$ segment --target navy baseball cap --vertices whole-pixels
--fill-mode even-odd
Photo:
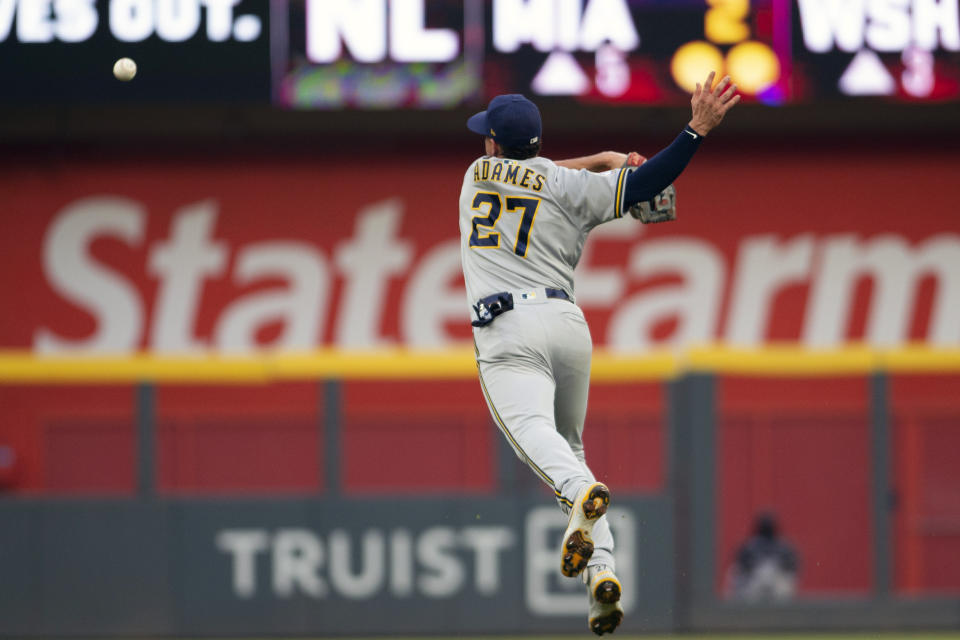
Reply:
[[[500,144],[509,147],[526,145],[539,142],[542,134],[542,124],[539,110],[535,104],[521,94],[505,94],[494,97],[489,104],[487,110],[478,113],[469,118],[467,122],[468,129],[478,134],[490,137]]]

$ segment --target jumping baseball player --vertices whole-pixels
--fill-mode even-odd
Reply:
[[[588,625],[598,635],[614,631],[622,621],[621,586],[615,575],[612,535],[605,516],[610,500],[610,490],[596,479],[586,464],[582,439],[588,394],[592,341],[583,313],[575,303],[573,272],[590,229],[628,213],[646,222],[673,219],[676,210],[671,183],[679,176],[704,138],[741,99],[727,77],[714,86],[712,71],[702,87],[698,84],[691,100],[692,118],[673,143],[640,166],[590,172],[622,165],[623,154],[603,154],[556,163],[540,156],[542,128],[538,107],[521,95],[499,95],[466,123],[470,130],[483,136],[486,155],[473,162],[466,172],[459,201],[462,264],[470,307],[481,388],[494,420],[515,451],[552,490],[569,520],[560,549],[560,571],[573,578],[585,572],[590,607]]]

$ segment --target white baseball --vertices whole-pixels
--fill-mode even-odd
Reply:
[[[116,61],[113,67],[113,73],[118,80],[126,82],[132,80],[136,74],[137,70],[136,63],[131,58],[123,57]]]

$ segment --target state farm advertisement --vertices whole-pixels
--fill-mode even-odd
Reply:
[[[0,178],[4,272],[1,285],[0,347],[45,353],[240,352],[262,349],[307,350],[321,346],[438,348],[460,346],[471,338],[459,258],[457,199],[469,153],[380,158],[374,167],[367,159],[236,159],[79,162],[68,160],[10,168]],[[960,347],[960,213],[957,159],[945,152],[904,157],[893,152],[839,151],[831,153],[713,152],[707,144],[677,183],[679,220],[646,227],[631,219],[599,227],[591,236],[578,269],[576,297],[588,316],[596,345],[623,352],[723,341],[741,345],[794,340],[816,348],[863,340],[882,347],[918,341]]]

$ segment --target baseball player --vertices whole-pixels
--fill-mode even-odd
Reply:
[[[481,387],[492,416],[517,454],[552,490],[569,520],[560,548],[560,571],[569,578],[585,574],[590,605],[588,625],[598,635],[614,631],[622,621],[621,586],[615,575],[612,534],[605,517],[611,495],[608,487],[597,481],[585,461],[582,435],[587,403],[592,343],[583,313],[575,303],[573,275],[588,232],[597,225],[630,214],[646,222],[673,218],[675,213],[672,185],[705,137],[741,99],[727,76],[714,87],[712,71],[702,87],[698,84],[691,100],[692,118],[673,143],[639,166],[618,168],[626,156],[610,153],[558,162],[540,157],[542,127],[538,107],[521,95],[499,95],[466,122],[469,130],[484,136],[485,154],[466,170],[459,202],[462,265],[470,308]]]

